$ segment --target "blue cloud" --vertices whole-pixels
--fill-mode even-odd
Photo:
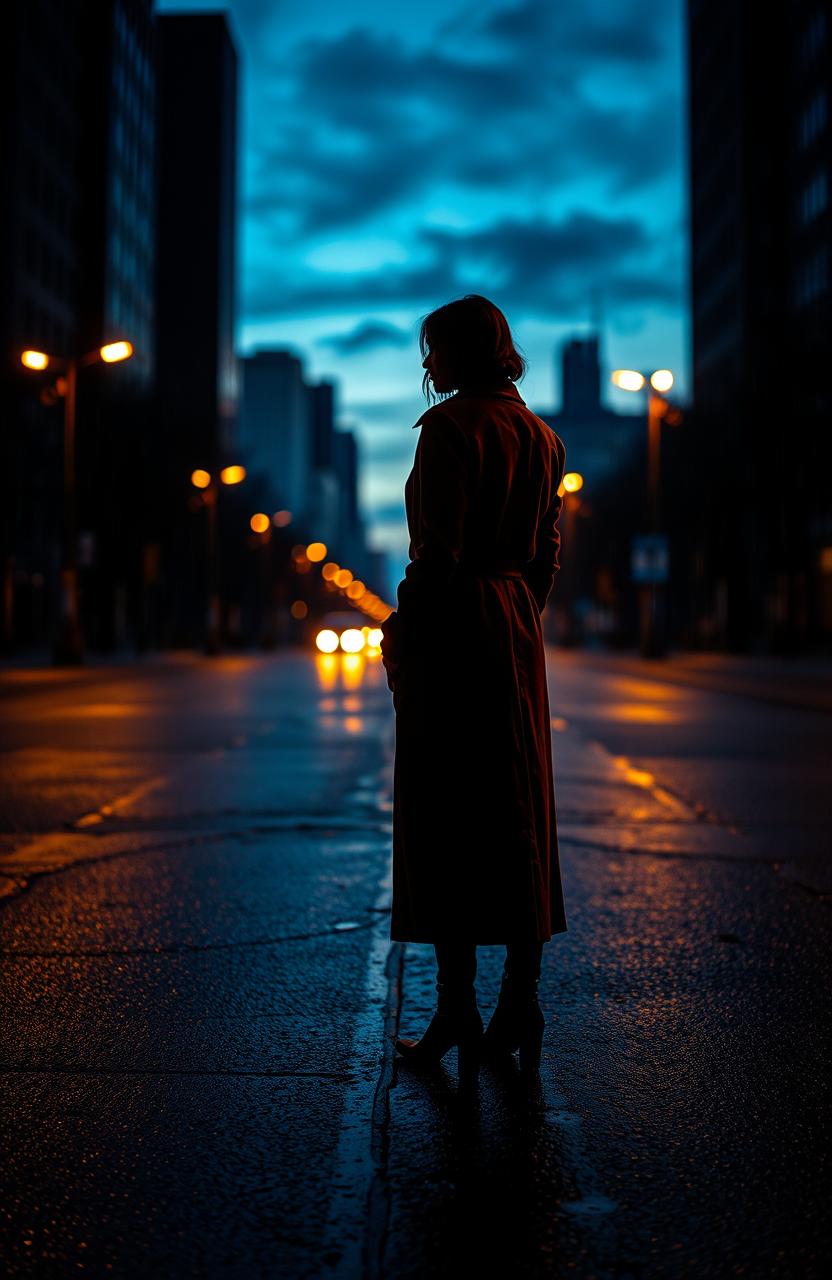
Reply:
[[[324,336],[317,339],[317,345],[329,347],[342,357],[385,347],[404,347],[410,345],[413,340],[409,333],[387,322],[370,320],[360,324],[348,332]]]

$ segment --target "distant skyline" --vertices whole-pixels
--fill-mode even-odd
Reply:
[[[184,3],[157,3],[159,11],[226,10],[240,59],[239,351],[284,345],[302,357],[308,378],[332,378],[339,383],[340,423],[357,431],[362,457],[361,497],[373,544],[389,550],[394,583],[408,559],[403,490],[418,436],[410,429],[424,407],[416,334],[423,313],[464,292],[483,292],[504,309],[531,367],[519,390],[532,409],[547,410],[560,401],[554,374],[554,348],[601,316],[605,365],[672,367],[682,396],[688,385],[683,10],[682,0],[587,0],[571,7],[538,0],[509,3],[432,0],[404,8],[366,2],[235,0],[230,4]],[[617,392],[609,401],[624,410],[636,408]]]

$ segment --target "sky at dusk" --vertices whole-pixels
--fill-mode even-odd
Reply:
[[[684,396],[687,378],[683,0],[519,0],[421,0],[420,4],[319,0],[241,0],[224,4],[157,3],[158,11],[224,9],[230,16],[240,69],[239,348],[244,355],[262,346],[289,347],[303,358],[307,377],[337,380],[340,424],[357,431],[362,455],[361,496],[373,544],[389,549],[393,583],[408,560],[403,488],[419,434],[410,429],[424,408],[417,336],[420,318],[430,309],[466,292],[484,293],[504,309],[531,367],[519,390],[531,408],[545,412],[559,403],[553,352],[566,336],[585,331],[600,314],[606,367],[673,368]],[[616,392],[610,403],[635,409]]]

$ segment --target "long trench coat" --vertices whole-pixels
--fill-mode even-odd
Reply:
[[[466,940],[484,945],[525,937],[543,941],[567,929],[559,865],[549,706],[541,615],[559,568],[559,518],[566,447],[556,433],[528,408],[512,382],[461,392],[432,406],[414,426],[422,428],[405,491],[411,557],[397,591],[398,607],[383,623],[382,655],[396,715],[393,791],[393,893],[390,939],[420,942]]]

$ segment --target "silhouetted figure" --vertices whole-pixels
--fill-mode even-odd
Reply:
[[[513,383],[526,371],[501,310],[480,295],[469,295],[427,315],[420,331],[425,393],[457,393],[432,405],[415,425],[422,427],[405,492],[411,558],[398,589],[398,609],[383,622],[382,654],[396,714],[391,939],[434,943],[437,962],[437,1010],[421,1041],[396,1040],[398,1052],[415,1063],[437,1062],[454,1043],[459,1046],[460,1079],[475,1075],[479,1060],[520,1051],[521,1067],[538,1067],[544,1020],[536,995],[544,942],[566,927],[559,865],[548,696],[541,614],[559,569],[559,518],[565,449],[559,437],[527,407]],[[484,1036],[474,988],[477,944],[506,944],[506,958],[498,1005]]]

